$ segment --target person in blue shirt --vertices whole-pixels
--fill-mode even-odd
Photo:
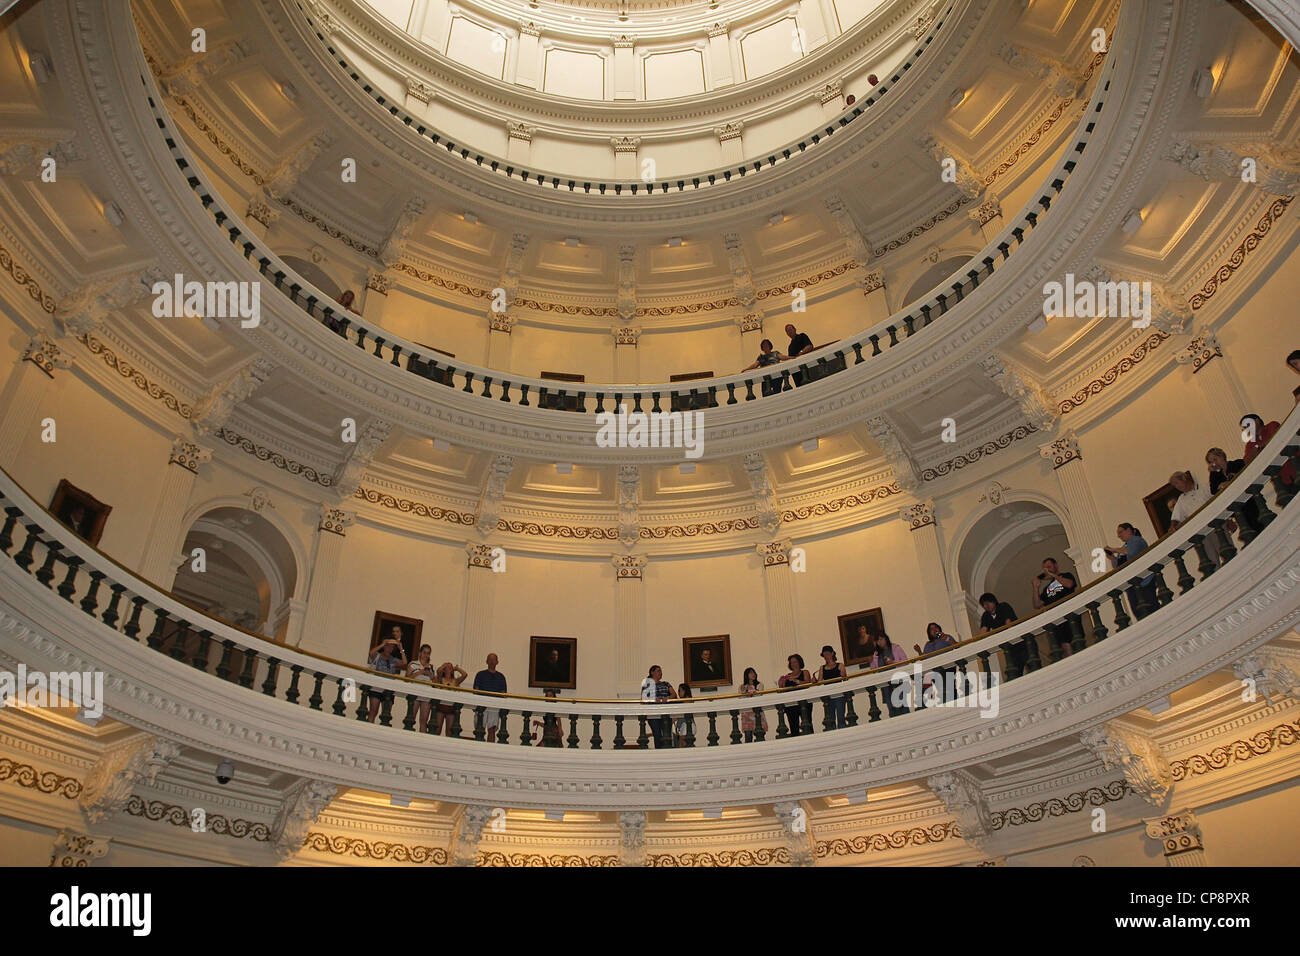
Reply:
[[[485,663],[487,667],[476,674],[472,686],[475,691],[484,691],[503,694],[508,692],[506,676],[497,670],[499,659],[495,653],[488,653]],[[484,726],[487,732],[487,742],[495,742],[500,719],[500,708],[487,708],[484,713]]]
[[[1118,525],[1116,533],[1123,544],[1122,548],[1105,547],[1113,566],[1117,568],[1135,558],[1147,549],[1149,545],[1132,524],[1126,522]],[[1154,574],[1149,574],[1136,585],[1130,585],[1127,589],[1129,600],[1137,619],[1142,619],[1158,607]]]

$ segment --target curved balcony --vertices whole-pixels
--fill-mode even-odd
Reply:
[[[1029,270],[1033,253],[1021,249],[1038,241],[1040,250],[1052,239],[1037,240],[1044,219],[1065,194],[1080,202],[1092,184],[1087,182],[1071,194],[1068,186],[1080,173],[1081,156],[1104,130],[1107,105],[1130,92],[1114,85],[1120,60],[1131,56],[1140,18],[1135,5],[1128,6],[1084,117],[1040,191],[985,249],[926,296],[877,325],[779,367],[777,371],[743,373],[673,385],[587,385],[573,389],[557,388],[554,382],[446,360],[419,345],[375,327],[336,305],[276,256],[244,223],[199,170],[167,113],[142,61],[138,76],[148,93],[148,116],[163,135],[170,156],[212,220],[223,230],[232,249],[312,319],[364,355],[368,373],[392,381],[390,367],[430,380],[441,388],[418,387],[416,394],[455,404],[451,418],[469,414],[485,421],[499,416],[502,403],[522,408],[535,405],[549,442],[568,431],[589,454],[595,430],[592,417],[626,404],[632,411],[661,412],[719,408],[712,420],[743,434],[746,445],[768,432],[774,441],[786,439],[748,409],[743,417],[727,416],[722,407],[745,404],[763,397],[766,379],[773,414],[789,413],[794,399],[782,396],[796,374],[809,383],[839,375],[834,388],[802,390],[825,402],[848,391],[872,391],[875,365],[867,362],[897,350],[942,317],[951,316],[945,332],[954,334],[951,323],[977,315],[975,305],[988,306],[1015,280],[1006,274],[1013,259]],[[908,357],[917,358],[914,348],[880,369],[898,375]],[[920,343],[935,346],[935,336],[918,338]],[[999,318],[1012,310],[1001,304],[995,310]],[[808,415],[800,415],[800,428],[807,429]],[[321,355],[320,345],[312,345],[313,355]]]
[[[205,616],[129,572],[95,549],[55,529],[58,523],[6,475],[0,475],[5,520],[0,532],[0,575],[7,583],[0,604],[0,650],[31,668],[107,672],[107,712],[125,722],[250,762],[385,792],[524,806],[696,807],[828,794],[939,772],[1074,732],[1167,694],[1266,642],[1300,618],[1300,556],[1293,547],[1300,515],[1279,473],[1300,454],[1300,406],[1260,455],[1183,525],[1125,566],[1029,618],[926,657],[917,669],[865,671],[838,682],[752,697],[705,697],[657,706],[625,701],[553,700],[452,690],[385,676],[274,643]],[[885,717],[881,704],[924,674],[961,676],[964,688],[951,703]],[[647,720],[688,714],[702,731],[684,749],[631,755],[648,744]],[[453,739],[415,733],[414,708],[424,700],[454,707]],[[737,719],[745,709],[767,713],[773,733],[741,745]],[[564,730],[562,748],[533,746],[531,721],[546,718]],[[849,726],[832,730],[827,700],[848,697]],[[504,711],[496,743],[484,743],[483,714],[490,708]],[[383,701],[378,726],[367,723],[365,698],[373,693]],[[808,735],[792,738],[787,720],[797,720]],[[1214,538],[1222,565],[1210,559],[1209,538]]]

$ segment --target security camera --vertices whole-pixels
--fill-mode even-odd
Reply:
[[[218,765],[215,772],[215,776],[218,783],[222,785],[228,784],[234,776],[234,767],[232,762],[228,759],[223,759]]]

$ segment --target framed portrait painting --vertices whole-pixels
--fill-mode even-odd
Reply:
[[[1155,533],[1155,537],[1152,541],[1164,536],[1169,532],[1172,521],[1172,509],[1180,493],[1172,484],[1167,483],[1159,489],[1145,496],[1143,500],[1147,513],[1151,520]]]
[[[366,648],[367,660],[370,648],[374,647],[384,638],[392,637],[399,640],[408,661],[415,660],[421,643],[423,620],[381,611],[375,611],[370,641]]]
[[[58,520],[90,545],[95,546],[99,543],[107,519],[112,508],[72,484],[66,479],[61,479],[52,498],[49,510]]]
[[[846,666],[869,663],[875,653],[874,642],[876,635],[884,633],[883,614],[880,607],[842,615],[837,618],[841,643],[842,659]]]
[[[685,683],[692,688],[711,689],[733,683],[729,634],[683,638],[683,646]]]
[[[529,661],[529,686],[543,688],[576,689],[576,638],[537,636],[531,636],[530,640]]]

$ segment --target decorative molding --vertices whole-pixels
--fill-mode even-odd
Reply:
[[[478,568],[492,571],[493,563],[493,553],[495,549],[492,545],[476,542],[466,542],[464,546],[466,551],[468,568]]]
[[[178,436],[173,440],[168,463],[177,465],[197,475],[199,467],[210,462],[213,454],[212,450],[196,442],[182,436]]]
[[[642,581],[648,558],[642,555],[625,555],[621,554],[611,556],[611,560],[616,572],[616,581]]]
[[[768,568],[789,565],[790,552],[793,547],[793,542],[789,539],[779,539],[755,545],[755,551],[762,558],[764,569]]]
[[[763,317],[761,313],[755,312],[750,312],[742,316],[737,316],[735,320],[741,334],[758,331],[761,331],[763,326]]]
[[[851,494],[827,501],[817,502],[811,505],[797,507],[783,511],[781,515],[782,522],[806,520],[840,512],[849,509],[866,505],[893,495],[901,494],[902,490],[896,481],[888,484],[876,486],[859,493]]]
[[[435,96],[435,90],[419,79],[414,77],[408,77],[406,80],[406,90],[408,95],[416,99],[427,106]]]
[[[640,536],[642,540],[652,539],[659,540],[670,538],[689,538],[705,535],[725,534],[737,531],[755,530],[759,528],[758,518],[753,517],[735,519],[725,519],[717,521],[707,521],[683,525],[670,525],[646,527],[641,527]]]
[[[92,334],[78,336],[78,341],[82,342],[92,354],[100,355],[107,366],[121,376],[130,380],[141,390],[145,392],[152,398],[162,402],[165,406],[185,419],[190,419],[192,415],[192,407],[161,386],[148,380],[144,374],[124,360],[119,358],[115,352]]]
[[[102,858],[108,853],[111,845],[111,839],[94,837],[69,829],[62,829],[56,836],[49,866],[63,868],[80,868],[89,867],[94,860]]]
[[[449,508],[443,508],[396,496],[369,488],[362,487],[356,492],[355,497],[381,507],[437,521],[446,521],[453,524],[468,525],[475,525],[476,518],[475,514],[459,512]]]
[[[1233,741],[1227,744],[1215,747],[1206,754],[1197,754],[1169,761],[1174,782],[1229,768],[1235,764],[1271,753],[1278,749],[1300,743],[1300,721],[1291,721],[1257,733],[1250,737]]]
[[[334,481],[330,475],[324,474],[309,466],[287,458],[281,453],[257,444],[250,439],[242,436],[228,428],[222,427],[214,433],[216,437],[263,461],[268,461],[276,467],[290,474],[303,477],[324,487],[331,487]]]
[[[302,848],[310,828],[324,809],[338,793],[338,787],[334,784],[312,779],[303,779],[295,784],[287,791],[271,829],[271,842],[278,858],[283,862]]]
[[[628,327],[617,327],[612,330],[616,345],[624,345],[637,346],[642,329],[638,327],[630,326]]]
[[[775,534],[780,529],[781,517],[769,469],[762,453],[753,452],[744,456],[743,467],[748,478],[753,496],[758,526],[769,534]]]
[[[819,101],[823,106],[835,100],[844,98],[843,97],[841,80],[835,79],[822,86],[817,92],[817,97]]]
[[[1052,462],[1053,471],[1073,461],[1081,461],[1082,457],[1077,438],[1073,431],[1067,431],[1049,443],[1040,446],[1039,452],[1042,457]]]
[[[155,800],[147,801],[133,794],[127,801],[123,809],[125,814],[157,822],[165,822],[184,829],[192,829],[192,813],[182,806]],[[228,818],[223,815],[204,811],[205,832],[237,839],[251,839],[257,842],[270,842],[270,829],[267,823],[239,818]]]
[[[191,416],[191,421],[198,435],[203,436],[216,433],[229,422],[237,405],[248,400],[266,381],[276,369],[275,364],[263,356],[259,356],[243,367],[226,382],[215,387],[193,405]]]
[[[1192,295],[1188,303],[1193,311],[1201,309],[1218,291],[1244,264],[1249,255],[1255,251],[1292,202],[1295,196],[1285,196],[1275,199],[1257,222],[1254,228],[1237,246],[1230,255],[1227,261],[1218,267],[1212,276],[1204,282],[1199,291]]]
[[[613,854],[582,855],[578,854],[559,854],[545,855],[536,853],[520,852],[485,851],[480,850],[474,866],[484,867],[616,867],[629,864],[622,863],[619,855]]]
[[[965,205],[974,200],[963,194],[939,212],[929,217],[920,224],[902,235],[888,241],[881,246],[873,248],[872,252],[873,258],[879,258],[905,245],[914,239],[924,234],[957,212]]]
[[[1266,706],[1289,699],[1300,699],[1300,680],[1282,659],[1264,649],[1260,649],[1233,664],[1233,674],[1258,696],[1263,696]]]
[[[910,531],[916,531],[923,527],[935,525],[934,504],[933,499],[928,499],[900,508],[899,516],[909,527]]]
[[[313,831],[306,835],[302,849],[339,856],[346,856],[375,861],[388,860],[399,863],[448,865],[449,860],[448,853],[445,847],[414,845],[392,842],[374,841]]]
[[[346,537],[346,529],[355,521],[356,513],[330,504],[322,504],[320,508],[317,526],[318,530]]]
[[[391,274],[385,271],[375,270],[368,270],[366,284],[367,289],[386,296],[389,292],[393,282]]]
[[[137,786],[153,784],[158,774],[180,754],[180,746],[172,741],[146,734],[137,736],[120,745],[105,749],[100,755],[86,781],[79,803],[89,823],[98,823],[111,817],[123,809]]]
[[[0,269],[14,282],[23,288],[33,301],[37,302],[46,313],[53,314],[56,309],[56,303],[54,297],[44,291],[37,280],[19,265],[7,248],[0,244]]]
[[[338,499],[343,500],[354,496],[359,489],[365,472],[382,446],[391,435],[392,426],[389,422],[376,418],[367,422],[349,448],[345,448],[344,457],[333,473],[331,481]]]
[[[1187,345],[1176,354],[1175,361],[1179,364],[1191,364],[1194,375],[1215,358],[1222,357],[1223,353],[1219,341],[1213,331],[1207,330],[1197,336]]]
[[[509,139],[515,139],[530,143],[536,128],[517,121],[507,121],[507,131]]]
[[[1083,731],[1079,739],[1101,762],[1104,768],[1121,770],[1130,790],[1155,806],[1162,806],[1174,782],[1172,768],[1156,741],[1113,720],[1099,726]]]
[[[918,469],[915,462],[903,444],[893,423],[885,415],[877,415],[867,420],[866,427],[871,436],[880,447],[893,470],[898,486],[905,492],[913,492],[925,478],[918,476]]]
[[[561,525],[511,519],[499,519],[495,530],[519,534],[552,538],[602,540],[617,540],[620,534],[616,527]],[[646,537],[644,528],[640,537]]]
[[[742,137],[745,124],[743,120],[736,120],[732,121],[728,121],[719,126],[714,127],[714,133],[720,143],[724,143]]]
[[[497,454],[491,461],[480,500],[476,524],[479,532],[486,536],[498,528],[498,515],[508,479],[514,468],[515,460],[513,456],[505,454]]]
[[[249,200],[244,218],[260,223],[264,228],[268,228],[279,219],[280,213],[276,210],[265,200],[259,197],[254,197]]]
[[[634,464],[619,465],[617,476],[617,487],[620,540],[626,548],[633,548],[639,539],[640,469]]]
[[[620,852],[618,858],[621,866],[646,866],[647,856],[645,844],[645,829],[647,821],[647,814],[644,810],[620,811],[618,817],[620,832]]]
[[[1070,397],[1060,401],[1057,407],[1060,414],[1064,415],[1080,407],[1091,397],[1099,394],[1136,366],[1162,343],[1172,337],[1168,332],[1157,330],[1150,333],[1132,352],[1107,369],[1099,378],[1095,378],[1075,391]]]
[[[962,838],[980,847],[993,830],[992,818],[987,800],[978,781],[969,772],[959,770],[933,775],[926,780],[927,785],[954,817]]]
[[[725,867],[787,865],[793,865],[788,847],[766,847],[753,849],[703,851],[687,852],[679,854],[650,854],[648,865],[654,867]]]
[[[641,142],[641,137],[626,135],[618,135],[610,138],[611,147],[616,154],[625,153],[636,153],[640,146]]]
[[[64,797],[71,800],[77,800],[83,791],[83,783],[75,777],[62,775],[54,771],[41,771],[30,765],[18,762],[6,757],[0,757],[0,782],[11,780],[21,787],[52,795]]]
[[[985,199],[976,209],[971,211],[969,215],[972,221],[982,227],[997,218],[1002,216],[1002,208],[999,201],[995,199]]]
[[[728,34],[730,27],[729,22],[725,20],[721,20],[713,23],[707,30],[709,38],[724,36]]]
[[[1204,846],[1198,820],[1189,808],[1160,818],[1145,819],[1146,836],[1161,843],[1167,866],[1174,867],[1199,867],[1205,865]]]
[[[29,339],[20,360],[31,362],[52,379],[55,368],[68,369],[72,364],[72,356],[64,351],[56,341],[42,332],[38,332]]]
[[[1043,386],[1034,380],[1025,371],[994,353],[982,359],[980,364],[985,373],[1005,395],[1016,403],[1025,419],[1040,429],[1049,429],[1059,413],[1054,408],[1050,398]]]

